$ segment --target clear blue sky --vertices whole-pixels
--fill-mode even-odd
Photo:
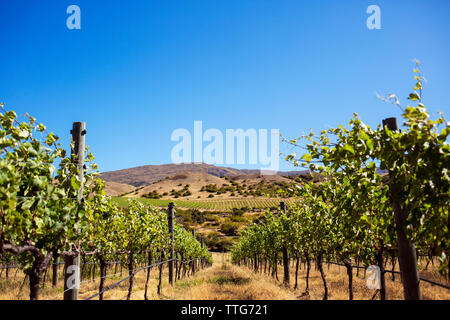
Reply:
[[[88,130],[87,141],[102,172],[141,165],[170,163],[170,151],[176,143],[170,141],[171,132],[178,128],[193,129],[193,120],[202,120],[204,128],[244,128],[279,128],[286,137],[295,137],[311,128],[316,131],[348,122],[354,111],[368,124],[374,126],[386,117],[400,115],[397,107],[380,102],[374,94],[396,93],[404,104],[413,84],[413,58],[419,58],[428,81],[424,96],[426,105],[432,114],[441,110],[449,120],[450,64],[450,1],[373,0],[369,1],[284,1],[248,0],[232,1],[152,1],[46,0],[40,1],[0,0],[0,99],[7,107],[21,114],[28,112],[62,138],[65,145],[69,142],[69,131],[73,121],[86,121]],[[71,3],[81,7],[81,30],[68,30],[66,26],[66,9]],[[366,26],[366,7],[376,3],[381,9],[381,30],[368,30]],[[281,169],[288,170],[290,166],[281,160]]]

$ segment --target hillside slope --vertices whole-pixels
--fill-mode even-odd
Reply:
[[[177,164],[155,165],[149,165],[126,169],[102,173],[99,177],[103,180],[127,184],[137,187],[153,184],[152,183],[163,179],[167,177],[188,172],[195,173],[204,173],[218,177],[225,176],[232,176],[241,174],[240,170],[231,168],[219,167],[207,164],[198,164],[195,163],[191,164]]]
[[[192,195],[198,197],[201,188],[206,185],[210,184],[214,184],[219,187],[228,182],[224,179],[214,175],[203,172],[183,172],[172,176],[167,177],[161,181],[157,181],[150,185],[138,190],[129,197],[140,197],[153,191],[157,191],[159,194],[168,193],[172,190],[177,190],[181,189],[184,185],[189,185],[189,190],[194,194]],[[203,193],[206,198],[207,194]]]
[[[260,175],[260,171],[256,170],[242,169],[242,170],[224,167],[220,167],[203,163],[192,163],[188,164],[176,164],[154,165],[149,165],[101,173],[100,178],[109,182],[115,182],[123,184],[127,184],[136,187],[146,186],[171,176],[175,176],[179,174],[194,173],[202,173],[218,177],[224,177],[222,176],[233,177],[240,176],[243,180],[245,175],[249,175],[251,177]],[[291,176],[296,175],[300,175],[308,173],[307,171],[291,171],[287,172],[278,172],[278,176],[283,175],[287,175]],[[273,179],[268,174],[266,179]]]
[[[135,188],[135,187],[130,185],[111,181],[106,181],[105,184],[105,193],[110,196],[119,196],[128,193],[132,192]]]

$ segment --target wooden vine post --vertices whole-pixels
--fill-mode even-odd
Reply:
[[[196,260],[192,260],[194,261],[191,261],[192,269],[192,274],[191,272],[192,276],[196,271],[196,264],[195,266]],[[195,239],[196,237],[196,232],[194,228],[192,231],[192,233],[194,237]]]
[[[290,279],[289,256],[287,247],[285,243],[283,243],[282,251],[283,259],[284,273],[284,277],[283,282],[285,286],[289,287],[290,285]],[[285,202],[280,202],[280,208],[282,212],[286,215],[286,206]]]
[[[203,269],[205,267],[204,263],[204,259],[202,258],[200,261],[201,265],[201,269]],[[202,237],[201,242],[201,247],[204,248],[205,246],[204,240]]]
[[[168,223],[170,242],[170,253],[168,265],[169,271],[169,284],[173,286],[174,275],[173,271],[174,265],[173,257],[174,259],[174,203],[170,202],[168,206]]]
[[[59,263],[59,259],[57,255],[55,255],[53,260],[54,262],[52,266],[52,287],[56,287],[57,285],[58,275]]]
[[[406,221],[408,213],[405,205],[401,203],[399,196],[402,191],[394,180],[390,172],[390,191],[394,213],[397,237],[398,253],[399,266],[404,290],[404,294],[405,300],[420,300],[421,297],[419,281],[420,281],[417,263],[417,259],[415,245],[406,237]],[[396,118],[388,118],[383,120],[383,127],[387,128],[392,131],[399,131],[397,120]]]
[[[71,132],[74,143],[74,148],[72,151],[72,160],[77,166],[81,183],[80,189],[78,191],[77,201],[81,203],[83,199],[84,179],[84,156],[85,144],[86,126],[85,122],[74,122]],[[77,300],[80,281],[80,255],[75,253],[74,255],[66,256],[65,259],[65,268],[64,291],[64,300]]]

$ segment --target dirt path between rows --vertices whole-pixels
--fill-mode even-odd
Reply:
[[[257,274],[246,268],[237,266],[230,263],[228,254],[213,254],[214,262],[212,266],[200,271],[193,276],[178,281],[173,288],[167,287],[164,290],[164,298],[169,299],[175,299],[224,300],[293,300],[298,299],[295,294],[285,288],[279,283],[264,275]]]

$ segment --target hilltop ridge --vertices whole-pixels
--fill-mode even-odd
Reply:
[[[155,182],[163,180],[169,177],[181,174],[189,175],[191,173],[201,173],[218,177],[234,177],[238,176],[243,177],[247,175],[252,176],[256,176],[260,175],[260,170],[244,169],[238,169],[226,167],[221,167],[203,163],[191,163],[187,164],[174,164],[152,165],[148,165],[100,173],[100,178],[107,182],[113,182],[132,186],[136,188],[149,185]],[[297,171],[278,172],[274,175],[283,176],[287,176],[307,174],[307,170]],[[267,175],[267,177],[274,176],[272,175]]]

